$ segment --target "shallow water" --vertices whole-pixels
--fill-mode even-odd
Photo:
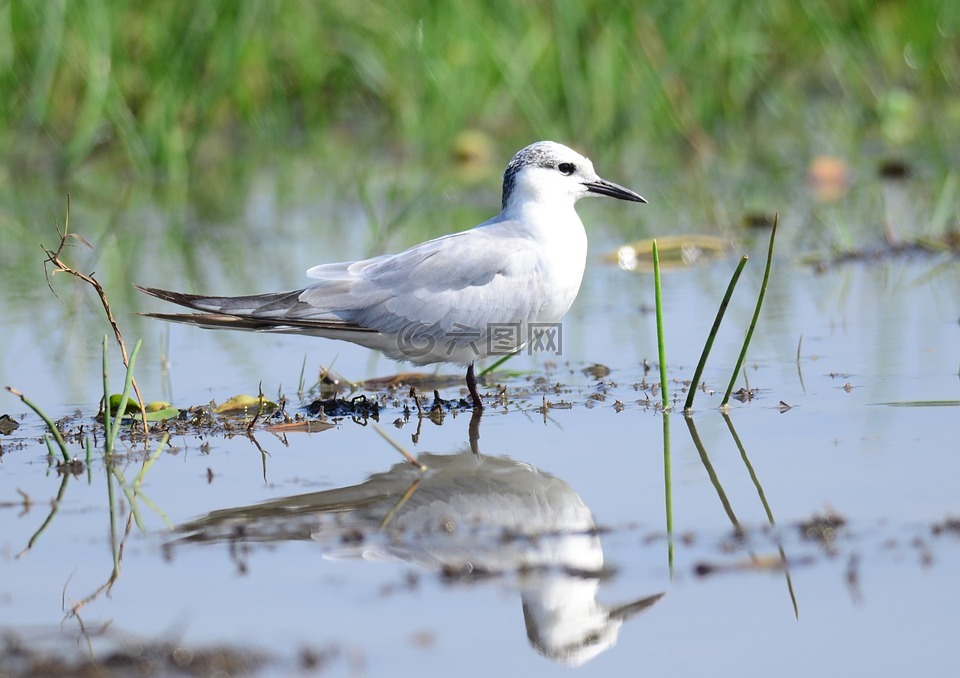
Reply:
[[[49,468],[39,420],[8,393],[0,403],[22,426],[2,438],[0,619],[2,630],[70,657],[123,645],[127,638],[161,638],[193,649],[220,643],[269,654],[266,674],[302,671],[307,647],[335,674],[552,673],[578,663],[587,675],[687,673],[808,675],[938,673],[957,657],[952,640],[960,534],[944,520],[958,514],[956,426],[960,403],[960,268],[953,256],[917,254],[815,268],[798,260],[814,230],[836,219],[840,208],[816,208],[820,221],[806,220],[801,189],[785,211],[772,281],[745,367],[753,399],[734,403],[727,421],[717,409],[757,296],[768,231],[738,232],[731,255],[664,274],[669,388],[681,399],[739,252],[752,255],[707,367],[692,418],[658,411],[652,276],[603,264],[599,257],[629,239],[686,229],[668,211],[590,201],[579,209],[591,237],[591,257],[581,295],[563,325],[563,355],[517,356],[487,385],[507,387],[507,406],[485,412],[473,454],[470,412],[403,423],[406,393],[387,396],[378,427],[430,467],[424,475],[407,464],[368,422],[343,421],[321,433],[179,433],[145,473],[137,495],[124,495],[115,474],[112,529],[107,469],[100,454],[75,478]],[[448,204],[420,231],[372,235],[354,207],[278,200],[266,178],[234,220],[186,218],[182,230],[202,236],[171,246],[161,207],[135,200],[117,213],[115,230],[97,231],[98,213],[75,198],[74,230],[97,243],[97,261],[83,260],[104,279],[128,341],[146,339],[136,373],[148,400],[164,398],[183,408],[258,390],[290,396],[292,413],[305,355],[307,386],[323,364],[355,380],[387,376],[405,368],[356,347],[323,340],[199,331],[128,315],[160,306],[127,290],[128,282],[239,293],[298,286],[302,270],[319,261],[360,257],[444,231],[445,219],[470,224],[488,216],[473,206]],[[19,267],[0,300],[0,327],[7,339],[0,379],[25,392],[56,418],[74,414],[88,431],[102,390],[99,337],[107,330],[91,290],[57,275],[61,306],[45,287],[39,262]],[[131,445],[117,465],[128,487],[143,466],[143,446]],[[864,218],[853,237],[875,247],[880,241]],[[337,214],[327,231],[307,215]],[[38,257],[31,242],[17,245],[22,260]],[[113,347],[112,378],[119,391],[121,374]],[[901,234],[912,234],[910,214],[900,217]],[[600,363],[611,371],[601,378],[589,366]],[[114,556],[123,545],[113,584]]]

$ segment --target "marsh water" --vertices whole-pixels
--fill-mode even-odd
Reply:
[[[220,176],[186,194],[87,179],[71,186],[71,232],[84,236],[63,257],[102,281],[127,342],[144,339],[135,371],[145,399],[196,409],[242,394],[286,400],[286,414],[306,416],[320,375],[331,368],[346,400],[362,394],[379,402],[377,417],[345,414],[318,432],[268,430],[280,420],[214,417],[205,425],[175,427],[166,449],[124,436],[121,453],[109,462],[95,449],[90,462],[59,471],[42,439],[45,426],[22,402],[5,391],[0,406],[20,427],[0,437],[0,625],[8,663],[55,655],[71,666],[120,654],[145,662],[152,642],[173,648],[168,672],[217,647],[254,674],[281,675],[318,671],[335,675],[514,674],[655,675],[812,675],[944,675],[955,666],[959,586],[960,265],[954,250],[901,247],[956,228],[957,177],[912,158],[908,176],[881,180],[876,156],[852,162],[839,195],[818,195],[803,161],[772,174],[761,166],[734,177],[643,161],[611,168],[590,148],[600,174],[644,193],[649,206],[581,202],[592,250],[580,296],[564,321],[560,351],[517,355],[485,378],[484,392],[503,394],[478,420],[463,408],[420,416],[407,387],[347,386],[411,369],[349,344],[290,336],[201,331],[133,315],[163,309],[130,284],[229,294],[295,288],[310,265],[390,251],[477,223],[497,211],[499,162],[471,177],[415,165],[337,165],[333,158],[275,159],[239,177]],[[53,181],[24,184],[8,173],[5,183],[0,382],[25,392],[70,434],[70,451],[82,460],[103,391],[102,338],[109,329],[93,289],[61,273],[46,281],[39,243],[55,248],[67,190]],[[728,249],[665,269],[663,291],[671,414],[661,410],[652,275],[646,266],[627,271],[604,257],[630,241],[690,233],[721,237]],[[774,262],[764,305],[729,412],[718,408],[756,304],[770,227],[744,225],[743,215],[781,215]],[[742,254],[751,256],[715,344],[689,417],[680,406],[727,282]],[[447,401],[464,396],[459,368],[440,368],[439,393]],[[121,391],[124,370],[110,345],[111,390]],[[407,463],[386,438],[418,458],[426,472]],[[420,386],[429,407],[433,386]]]

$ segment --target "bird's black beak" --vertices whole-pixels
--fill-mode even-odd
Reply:
[[[588,193],[592,193],[623,200],[644,203],[648,202],[642,196],[624,187],[604,179],[599,179],[595,181],[582,182],[587,189]]]

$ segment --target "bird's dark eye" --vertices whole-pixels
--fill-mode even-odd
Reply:
[[[572,175],[576,170],[575,166],[571,163],[561,163],[556,167],[563,175],[568,176]]]

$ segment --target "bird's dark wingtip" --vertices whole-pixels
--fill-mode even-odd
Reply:
[[[188,307],[192,307],[197,300],[205,298],[199,295],[183,293],[157,288],[142,286],[134,283],[133,285],[137,290],[154,297],[180,305]]]
[[[262,330],[270,330],[273,324],[253,319],[214,313],[137,313],[141,316],[171,322],[192,325],[207,329]]]

